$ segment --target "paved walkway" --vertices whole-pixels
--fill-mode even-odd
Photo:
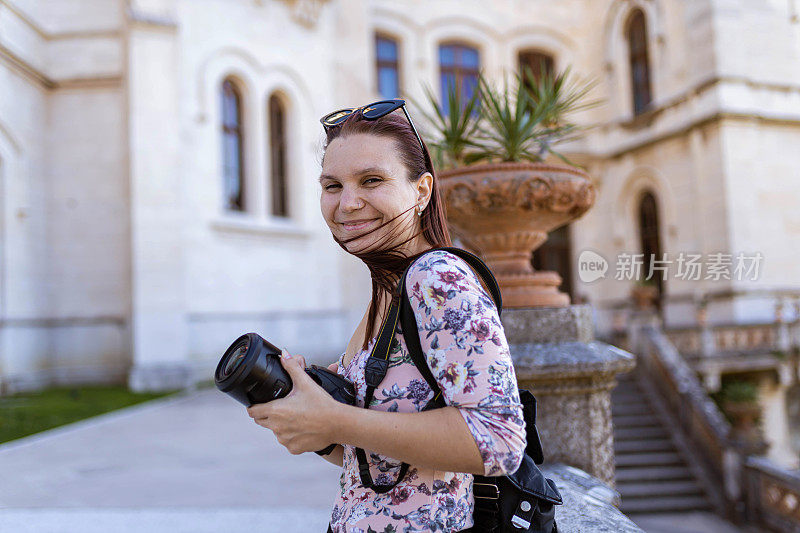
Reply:
[[[257,530],[261,532],[325,531],[338,482],[339,468],[312,453],[294,456],[278,444],[271,431],[256,425],[241,405],[212,389],[142,404],[0,446],[0,532],[153,532],[206,532]]]
[[[254,424],[243,407],[212,388],[127,408],[0,446],[0,533],[124,533],[129,532],[166,533],[199,533],[224,531],[295,532],[324,532],[338,485],[339,469],[314,454],[290,455],[275,439],[271,432]],[[731,533],[737,531],[712,515],[649,517],[636,521],[649,533],[671,532]]]

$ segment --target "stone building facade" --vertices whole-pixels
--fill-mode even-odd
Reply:
[[[369,297],[367,269],[334,244],[319,212],[317,179],[323,137],[318,117],[331,110],[371,102],[392,91],[423,102],[423,83],[440,92],[448,54],[456,53],[456,79],[477,67],[495,81],[519,68],[520,54],[542,53],[558,71],[570,65],[576,74],[600,81],[594,94],[606,104],[581,113],[578,121],[597,126],[563,151],[588,169],[599,189],[594,209],[563,231],[543,253],[562,266],[573,295],[594,305],[599,332],[611,329],[614,305],[627,297],[633,281],[614,279],[616,254],[655,251],[668,254],[761,253],[763,260],[757,280],[668,278],[661,283],[662,296],[798,287],[797,250],[800,246],[800,149],[800,25],[797,0],[730,1],[726,0],[496,0],[33,0],[1,0],[0,9],[0,383],[5,391],[57,382],[126,379],[136,388],[168,387],[207,377],[227,343],[244,331],[256,331],[277,344],[320,361],[331,361],[343,348]],[[751,320],[772,312],[768,304],[735,299],[716,311],[720,320]],[[605,278],[585,283],[578,275],[580,253],[591,249],[610,262]],[[676,325],[693,317],[679,297],[664,301],[664,316]]]

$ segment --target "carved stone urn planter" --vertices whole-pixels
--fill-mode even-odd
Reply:
[[[531,262],[531,253],[546,241],[549,232],[582,216],[594,204],[595,190],[588,175],[577,167],[525,162],[508,162],[473,165],[441,172],[439,176],[450,229],[465,245],[481,255],[495,275],[501,288],[504,307],[560,307],[570,305],[569,296],[557,290],[562,278],[557,273],[549,271],[534,271]]]
[[[764,440],[762,432],[758,422],[761,415],[761,408],[757,402],[748,402],[727,400],[723,402],[723,410],[730,418],[732,422],[731,437],[744,450],[749,454],[758,454],[766,452],[768,446]]]

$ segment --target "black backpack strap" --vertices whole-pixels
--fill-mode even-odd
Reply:
[[[425,358],[421,345],[416,322],[413,310],[407,295],[405,295],[401,302],[401,321],[403,334],[409,354],[417,368],[435,395],[422,410],[427,410],[436,407],[446,407],[446,402]]]
[[[384,378],[388,370],[388,362],[391,345],[397,326],[399,311],[397,304],[391,303],[386,317],[383,322],[377,339],[365,366],[365,379],[367,387],[365,397],[364,408],[368,409],[374,395],[375,390]],[[371,476],[365,450],[356,446],[355,451],[359,466],[359,475],[364,486],[380,494],[387,492],[395,487],[403,479],[409,468],[407,463],[402,463],[398,477],[394,483],[383,485],[375,484]]]

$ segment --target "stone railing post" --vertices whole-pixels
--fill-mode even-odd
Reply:
[[[712,330],[708,323],[707,311],[708,303],[705,299],[696,302],[696,320],[699,327],[699,333],[700,337],[699,342],[700,354],[704,357],[708,357],[713,356],[716,351],[716,341]]]
[[[616,384],[615,375],[632,370],[635,364],[633,355],[616,347],[594,340],[591,308],[587,305],[573,305],[568,307],[552,308],[508,309],[503,312],[502,319],[520,387],[529,389],[538,398],[537,425],[542,440],[546,463],[561,462],[582,469],[613,487],[615,477],[610,392]]]
[[[776,343],[775,348],[779,351],[785,353],[789,352],[791,344],[789,326],[784,318],[784,301],[779,297],[775,305]]]

